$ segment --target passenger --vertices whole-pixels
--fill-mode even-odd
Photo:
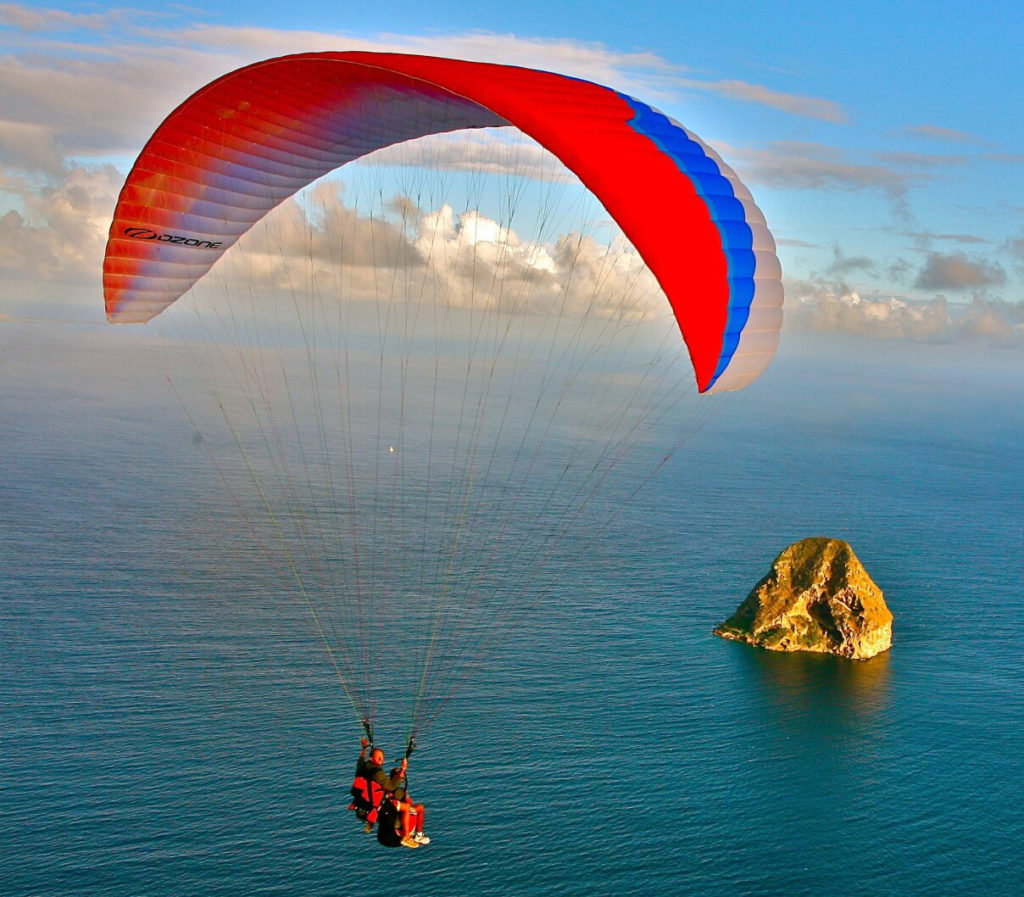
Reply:
[[[400,786],[393,791],[393,798],[400,815],[400,820],[396,828],[402,836],[402,846],[413,847],[429,844],[431,839],[423,834],[423,827],[425,819],[425,808],[423,804],[414,803],[406,788],[405,773],[406,765],[404,760],[402,767],[393,768],[390,772],[390,780],[401,779]]]

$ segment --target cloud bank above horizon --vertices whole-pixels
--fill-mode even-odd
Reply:
[[[426,53],[542,67],[609,84],[671,108],[684,96],[705,104],[726,104],[828,129],[837,137],[851,132],[857,113],[834,99],[789,91],[739,78],[693,71],[647,50],[620,51],[600,43],[484,32],[362,35],[207,23],[197,11],[193,20],[174,27],[161,14],[122,9],[85,14],[5,2],[0,5],[0,251],[0,311],[16,319],[25,312],[24,296],[33,292],[41,304],[64,291],[96,290],[108,225],[126,167],[158,123],[183,97],[218,75],[258,59],[294,52],[344,48]],[[1003,322],[1009,329],[979,324],[972,331],[1014,344],[1024,263],[1024,227],[997,235],[923,225],[914,209],[914,196],[954,172],[975,165],[973,152],[998,155],[984,137],[919,117],[891,131],[919,144],[933,143],[957,153],[864,150],[822,140],[748,136],[743,144],[709,137],[755,192],[791,209],[773,229],[786,253],[792,326],[839,330],[880,337],[933,338],[940,331],[959,339],[965,304],[967,317]],[[420,217],[450,215],[449,234],[470,226],[496,229],[495,252],[509,264],[507,276],[518,279],[556,276],[560,250],[587,237],[569,228],[538,241],[528,231],[507,229],[479,209],[437,202],[418,210]],[[886,245],[851,248],[856,225],[845,229],[851,244],[842,251],[817,237],[799,218],[843,197],[883,205],[889,219],[874,226]],[[553,183],[573,181],[525,142],[516,158],[495,161],[486,137],[439,156],[438,170],[510,173]],[[377,164],[422,166],[424,156],[397,146]],[[594,257],[611,250],[605,234],[593,244]],[[940,308],[946,308],[946,323],[939,328]],[[317,224],[307,220],[303,226],[312,235]],[[1003,165],[1020,165],[1004,153]]]

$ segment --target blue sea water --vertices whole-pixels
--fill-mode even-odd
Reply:
[[[1019,353],[789,337],[772,369],[754,388],[720,402],[713,419],[665,464],[561,584],[557,596],[523,615],[429,731],[412,762],[412,791],[428,808],[429,848],[388,851],[362,832],[344,806],[360,733],[300,607],[282,598],[279,579],[239,538],[206,463],[146,375],[97,365],[105,345],[8,326],[0,344],[0,558],[0,895],[310,895],[314,894],[533,895],[922,895],[1023,893],[1024,645],[1019,624],[1024,573],[1024,368]],[[893,651],[865,663],[761,652],[711,636],[784,546],[809,534],[847,538],[883,590],[896,619]]]

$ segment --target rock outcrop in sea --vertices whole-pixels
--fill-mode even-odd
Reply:
[[[847,542],[828,538],[808,538],[788,547],[775,559],[769,572],[754,588],[733,615],[714,630],[714,634],[776,651],[803,651],[828,653],[853,659],[867,659],[891,647],[893,617],[885,603],[882,591],[872,580]]]

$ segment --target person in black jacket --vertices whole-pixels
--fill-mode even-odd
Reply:
[[[383,766],[385,755],[383,750],[379,748],[373,748],[368,759],[366,759],[366,750],[370,742],[364,737],[362,741],[362,749],[357,762],[356,775],[364,777],[368,781],[376,782],[387,793],[393,794],[403,782],[408,761],[403,758],[401,766],[396,769],[402,774],[397,778],[393,778],[384,773]]]
[[[363,811],[359,816],[366,819],[365,831],[371,832],[375,822],[380,821],[382,827],[378,832],[378,840],[393,847],[400,843],[405,847],[415,848],[427,843],[431,840],[422,833],[424,814],[423,804],[414,804],[407,795],[406,780],[407,758],[403,759],[400,766],[391,770],[390,775],[383,771],[385,756],[382,749],[373,747],[367,760],[366,752],[371,743],[364,736],[356,767],[353,794],[356,799],[350,808]],[[394,829],[394,835],[382,829],[391,825]]]
[[[356,766],[355,776],[351,790],[353,800],[349,808],[355,811],[359,819],[365,821],[365,832],[371,832],[377,820],[382,803],[386,795],[393,792],[401,784],[402,778],[393,779],[383,772],[384,752],[376,748],[371,750],[369,759],[365,756],[370,743],[367,738],[362,738],[362,746]],[[404,766],[399,768],[404,771]]]

